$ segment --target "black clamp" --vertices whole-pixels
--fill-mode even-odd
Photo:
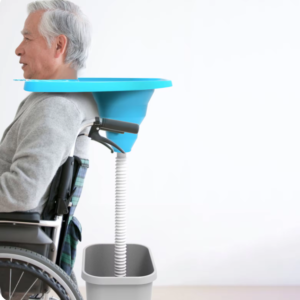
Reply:
[[[68,213],[68,208],[72,198],[77,188],[78,187],[74,187],[73,191],[72,191],[71,195],[69,195],[67,199],[57,198],[57,215],[63,215]]]
[[[125,153],[120,147],[110,140],[100,135],[101,123],[99,117],[95,117],[96,120],[91,127],[88,137],[92,138],[91,139],[100,143],[109,149],[111,152],[112,153],[114,152],[113,148],[108,145],[110,145],[114,147],[120,151],[120,152]],[[112,131],[114,130],[110,130],[108,131]],[[122,133],[121,131],[120,133]]]

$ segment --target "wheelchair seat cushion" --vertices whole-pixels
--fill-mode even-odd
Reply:
[[[35,223],[39,223],[40,219],[40,214],[37,212],[13,212],[9,213],[0,213],[0,220],[10,221],[29,222]]]

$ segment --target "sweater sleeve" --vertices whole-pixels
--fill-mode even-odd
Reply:
[[[3,173],[0,177],[0,206],[2,212],[25,211],[36,208],[60,165],[65,162],[70,153],[76,139],[78,131],[83,120],[83,115],[72,101],[58,96],[46,98],[39,102],[32,108],[28,117],[22,120],[19,128],[17,142],[17,148],[10,167],[10,171]]]

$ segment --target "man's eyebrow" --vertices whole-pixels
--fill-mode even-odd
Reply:
[[[21,33],[23,35],[31,35],[31,32],[27,30],[22,30]]]

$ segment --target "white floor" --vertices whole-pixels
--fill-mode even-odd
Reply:
[[[152,296],[152,300],[300,300],[300,287],[199,287],[195,286],[179,287],[171,287],[153,287]],[[80,290],[85,300],[86,300],[85,289],[83,286]]]

